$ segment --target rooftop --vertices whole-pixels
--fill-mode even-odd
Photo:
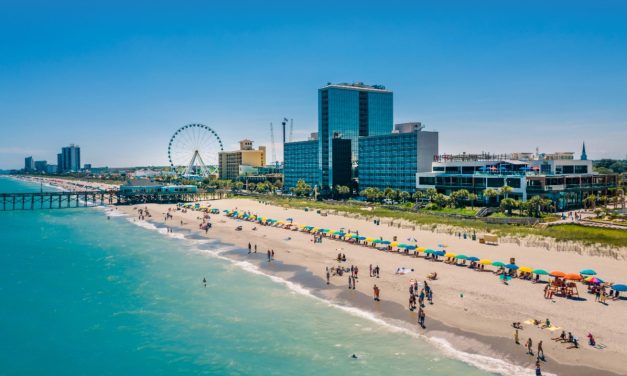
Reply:
[[[382,85],[367,85],[362,82],[346,83],[340,83],[334,84],[328,81],[327,85],[323,86],[321,89],[335,88],[355,90],[366,91],[382,92],[387,93],[391,93],[392,91],[386,89],[386,87]]]

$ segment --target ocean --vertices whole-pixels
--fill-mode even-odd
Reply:
[[[301,287],[264,274],[250,263],[230,261],[219,253],[234,248],[215,239],[200,240],[171,236],[148,223],[139,226],[127,217],[111,215],[110,221],[104,208],[83,208],[0,212],[0,337],[0,374],[17,375],[149,374],[270,375],[348,375],[482,375],[498,373],[519,373],[502,361],[457,352],[420,336],[418,332],[390,325],[363,311],[335,305],[313,296]],[[0,192],[39,191],[40,185],[0,177]],[[202,285],[202,278],[207,278],[207,288]]]

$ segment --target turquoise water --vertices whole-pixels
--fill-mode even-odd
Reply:
[[[200,245],[199,241],[172,238],[134,224],[125,217],[113,217],[109,221],[101,208],[0,212],[1,249],[0,254],[0,374],[169,374],[252,375],[285,374],[368,375],[395,374],[434,375],[486,375],[484,371],[446,356],[425,340],[334,307],[323,301],[300,293],[263,275],[247,271],[252,266],[237,264],[214,255],[226,246],[216,241]],[[0,191],[39,190],[39,186],[0,178]],[[358,361],[350,358],[352,353],[360,355]],[[207,289],[199,282],[207,277]]]

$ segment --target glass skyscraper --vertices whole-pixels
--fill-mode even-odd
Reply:
[[[422,126],[418,123],[409,123],[396,126],[396,133],[389,133],[385,135],[363,137],[359,138],[359,189],[362,190],[369,187],[377,188],[381,190],[388,188],[414,193],[417,186],[417,173],[431,171],[431,164],[438,152],[438,132],[422,131]]]
[[[309,141],[290,142],[284,144],[284,191],[288,192],[297,185],[298,180],[303,180],[312,187],[319,186],[320,172],[318,161],[318,140],[311,140]]]
[[[393,122],[393,93],[382,86],[375,85],[371,86],[360,83],[344,84],[329,84],[319,89],[318,94],[318,103],[319,167],[321,172],[319,185],[324,189],[330,188],[337,184],[333,180],[333,151],[331,145],[334,138],[349,139],[351,143],[352,164],[357,164],[359,157],[359,137],[389,134],[392,130]]]

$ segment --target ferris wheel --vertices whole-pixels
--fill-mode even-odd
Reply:
[[[223,151],[223,145],[221,140],[217,133],[210,127],[202,124],[189,124],[180,128],[174,133],[169,142],[168,151],[168,157],[171,167],[178,173],[184,176],[198,176],[205,177],[217,174],[218,170],[218,153]]]

